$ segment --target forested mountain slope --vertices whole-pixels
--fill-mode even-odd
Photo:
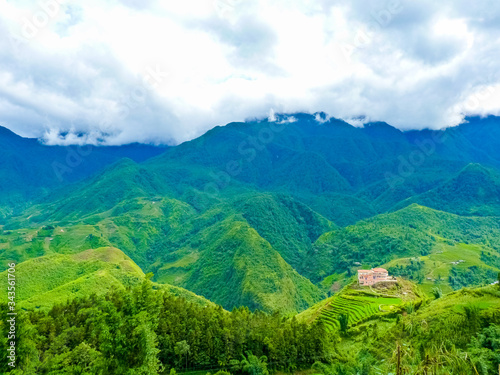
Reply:
[[[153,272],[153,280],[188,289],[230,309],[241,305],[289,314],[305,309],[324,297],[335,280],[347,280],[358,268],[386,265],[399,274],[414,277],[425,284],[428,280],[444,279],[443,289],[489,282],[500,265],[498,236],[500,141],[494,135],[499,132],[500,118],[469,118],[466,124],[439,131],[400,131],[383,122],[371,123],[358,127],[320,115],[277,115],[276,121],[256,120],[216,127],[199,138],[164,150],[161,154],[146,160],[145,155],[108,162],[113,158],[99,158],[105,168],[93,174],[78,169],[80,181],[62,187],[41,183],[45,196],[15,215],[9,215],[14,206],[7,206],[3,229],[0,259],[22,262],[36,257],[72,254],[101,247],[112,247],[122,250],[144,273]],[[41,158],[41,168],[50,168],[47,160],[56,158],[60,149],[41,145],[6,132],[2,137],[48,151],[47,159]],[[7,163],[4,173],[26,176]],[[127,155],[127,146],[114,154]],[[451,262],[465,260],[456,267]]]

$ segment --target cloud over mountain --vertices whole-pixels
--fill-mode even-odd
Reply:
[[[406,0],[342,1],[255,1],[231,0],[170,2],[123,0],[103,3],[93,0],[77,4],[60,0],[44,0],[40,3],[0,1],[0,123],[25,136],[43,137],[49,144],[83,141],[66,133],[87,133],[90,141],[117,144],[134,141],[176,143],[193,138],[214,126],[251,117],[266,116],[272,109],[278,112],[323,111],[347,119],[365,116],[372,121],[383,120],[402,129],[452,126],[461,122],[464,114],[499,114],[500,66],[500,4],[491,0],[472,4],[464,1],[412,2]]]

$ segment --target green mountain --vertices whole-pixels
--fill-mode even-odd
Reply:
[[[252,195],[248,194],[238,198],[232,205],[257,232],[272,245],[289,264],[300,271],[306,256],[313,244],[323,233],[336,227],[336,226],[304,204],[290,196],[279,194],[264,194]]]
[[[170,281],[173,276],[182,278],[181,285],[192,291],[220,304],[224,307],[231,308],[239,306],[248,306],[253,309],[259,309],[267,311],[280,311],[285,314],[302,310],[321,299],[322,295],[316,286],[304,277],[300,275],[288,264],[284,260],[276,250],[253,229],[246,223],[229,218],[213,226],[195,236],[193,240],[200,243],[198,260],[188,267],[184,267],[187,271],[186,275],[181,276],[173,265],[167,264],[158,270],[159,280]]]
[[[100,248],[87,250],[76,254],[56,254],[39,257],[27,260],[16,265],[15,274],[17,276],[16,301],[22,309],[50,309],[53,305],[77,298],[87,297],[91,293],[103,295],[109,292],[132,287],[140,284],[144,280],[145,276],[141,269],[128,257],[121,250],[114,248]],[[187,291],[177,287],[162,284],[160,287],[175,295],[182,296],[188,300],[206,305],[210,302]],[[1,272],[1,286],[7,289],[8,271]],[[3,293],[0,302],[7,303],[7,295]]]
[[[144,161],[163,152],[167,148],[136,144],[117,146],[47,146],[34,139],[20,137],[4,127],[0,127],[0,220],[20,211],[43,198],[49,197],[54,198],[53,192],[64,186],[83,180],[122,158],[127,157],[139,162]]]
[[[1,169],[4,183],[0,188],[0,272],[4,290],[8,263],[16,262],[17,299],[20,309],[20,368],[26,373],[164,373],[189,367],[205,371],[218,367],[240,375],[250,366],[284,372],[313,368],[314,373],[397,373],[394,352],[408,373],[427,373],[431,365],[444,364],[434,373],[491,373],[498,366],[498,292],[492,284],[500,271],[500,136],[500,118],[469,118],[465,124],[437,132],[429,130],[402,132],[381,121],[356,128],[340,120],[317,121],[312,114],[277,115],[277,121],[255,120],[215,128],[198,138],[165,150],[141,145],[96,149],[71,167],[72,177],[59,182],[51,163],[59,159],[64,168],[69,149],[45,146],[0,129]],[[353,282],[358,269],[384,266],[399,282],[362,289]],[[3,338],[7,334],[5,322],[0,322]],[[5,294],[0,309],[6,313]]]
[[[279,310],[286,313],[303,310],[323,297],[322,292],[285,261],[280,253],[293,259],[299,264],[322,231],[315,227],[328,229],[334,226],[327,220],[289,197],[267,195],[248,197],[250,201],[262,201],[274,207],[280,207],[281,211],[273,213],[281,218],[283,239],[290,233],[297,237],[297,241],[286,240],[295,246],[290,248],[285,243],[277,242],[275,248],[249,225],[249,220],[258,228],[264,228],[265,217],[259,217],[260,210],[255,210],[257,205],[242,209],[243,215],[229,205],[222,205],[200,215],[189,204],[173,199],[151,199],[141,198],[126,200],[106,212],[85,217],[78,223],[27,230],[23,229],[6,231],[0,237],[4,245],[3,259],[19,261],[46,254],[76,254],[89,248],[112,246],[122,249],[146,272],[152,271],[155,275],[155,280],[183,287],[204,296],[228,309],[242,305],[250,306],[268,311]],[[286,221],[294,217],[296,222],[289,225]],[[234,207],[245,204],[249,201],[239,201]],[[270,238],[274,238],[271,233],[263,232]],[[313,217],[317,222],[309,222]]]
[[[455,176],[449,180],[441,184],[435,188],[400,203],[399,206],[409,203],[416,203],[437,209],[462,215],[473,216],[500,216],[500,175],[496,170],[487,168],[479,164],[469,164]]]
[[[435,210],[414,204],[401,210],[391,213],[379,215],[373,218],[360,222],[355,225],[325,233],[316,242],[309,258],[310,266],[307,275],[313,282],[334,273],[342,273],[353,274],[356,269],[369,266],[374,267],[387,263],[395,259],[429,257],[433,259],[444,252],[443,248],[447,248],[446,253],[454,253],[447,263],[465,259],[467,253],[462,246],[476,243],[475,254],[468,262],[463,262],[460,267],[485,267],[494,266],[494,272],[498,271],[500,264],[496,261],[500,253],[500,217],[466,217]],[[441,277],[446,279],[449,275],[443,270]]]
[[[216,127],[197,139],[167,149],[155,157],[102,162],[104,168],[54,188],[41,180],[40,187],[47,192],[17,215],[7,215],[15,208],[7,206],[1,241],[0,260],[22,262],[41,256],[74,255],[91,248],[114,247],[122,251],[146,273],[153,272],[153,280],[188,289],[230,309],[242,305],[271,312],[277,310],[287,314],[304,310],[321,299],[333,284],[343,285],[359,267],[386,265],[398,274],[420,281],[429,293],[434,279],[444,280],[443,288],[449,290],[465,285],[477,285],[481,279],[491,280],[498,267],[498,169],[500,159],[494,151],[497,141],[489,139],[488,133],[496,134],[500,121],[496,118],[470,118],[469,123],[442,131],[402,132],[385,123],[370,123],[359,129],[335,118],[321,123],[311,114],[278,115],[278,121],[256,120]],[[480,148],[481,138],[488,145]]]

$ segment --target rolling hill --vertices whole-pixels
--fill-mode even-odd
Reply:
[[[0,241],[0,260],[23,262],[39,257],[74,256],[90,248],[111,247],[121,249],[144,273],[153,272],[155,282],[163,282],[190,290],[230,309],[242,305],[271,312],[277,310],[287,314],[304,310],[323,298],[334,280],[344,284],[359,267],[386,265],[405,277],[416,277],[429,290],[436,279],[442,279],[446,290],[491,279],[500,266],[499,225],[499,157],[495,151],[496,141],[488,138],[488,133],[496,134],[500,125],[499,118],[470,118],[466,124],[436,132],[426,130],[403,132],[381,122],[354,127],[341,120],[318,121],[313,114],[278,115],[277,121],[255,120],[216,127],[197,139],[164,149],[131,146],[97,149],[93,154],[100,162],[67,184],[58,185],[40,178],[35,184],[44,191],[36,201],[24,200],[26,207],[12,215],[15,205],[7,205]],[[26,163],[59,158],[60,150],[4,132],[3,140],[27,149]],[[3,173],[29,174],[6,163]],[[26,181],[25,187],[33,186],[34,182]]]
[[[403,206],[409,203],[414,203],[449,212],[467,216],[500,216],[500,174],[494,169],[487,168],[479,164],[469,164],[455,176],[449,180],[426,192],[403,201],[397,206]]]
[[[341,273],[345,272],[349,275],[362,266],[378,266],[395,259],[408,258],[432,257],[445,246],[448,252],[456,253],[448,261],[459,261],[464,245],[476,245],[476,260],[460,265],[469,267],[476,266],[485,267],[494,266],[497,271],[498,263],[492,259],[497,259],[500,252],[500,244],[498,240],[500,232],[500,217],[466,217],[448,213],[413,204],[413,205],[392,213],[383,214],[348,227],[338,229],[324,234],[315,242],[310,258],[309,278],[316,281],[333,273]],[[446,279],[449,274],[445,272],[440,276]],[[489,258],[483,254],[490,254]]]
[[[0,126],[0,220],[20,212],[34,202],[50,196],[53,191],[68,185],[85,179],[124,157],[130,158],[138,162],[144,161],[163,152],[167,147],[134,144],[119,146],[48,146],[41,143],[36,139],[20,137],[9,130]]]
[[[16,301],[22,309],[48,309],[58,303],[63,303],[70,299],[87,297],[91,294],[103,295],[109,292],[133,287],[144,281],[145,275],[137,265],[119,249],[113,248],[97,248],[70,255],[56,254],[39,257],[27,260],[16,265],[15,275],[17,276],[16,289]],[[181,296],[191,301],[205,305],[211,302],[180,288],[163,284],[158,286],[175,295]],[[2,287],[7,288],[7,271],[0,273],[2,277]],[[0,302],[5,303],[7,297],[4,293]]]
[[[271,195],[249,197],[249,201],[261,200],[266,203],[262,208],[268,215],[267,204],[281,209],[273,212],[279,223],[285,224],[293,217],[297,222],[279,228],[283,233],[275,248],[248,223],[253,222],[258,229],[265,230],[266,217],[258,217],[264,212],[255,205],[242,209],[243,215],[231,205],[220,205],[200,215],[188,204],[174,199],[138,198],[123,201],[115,207],[102,213],[84,217],[80,222],[62,223],[56,227],[48,225],[34,229],[7,230],[0,236],[4,249],[0,257],[22,261],[42,255],[59,254],[76,254],[89,248],[113,246],[121,249],[146,272],[155,273],[154,280],[182,287],[204,296],[228,309],[242,305],[269,311],[281,310],[284,314],[300,311],[323,298],[324,294],[282,258],[287,256],[299,265],[313,242],[321,233],[323,228],[333,228],[332,223],[291,198]],[[274,240],[275,235],[264,231],[264,235]],[[281,241],[285,239],[295,247],[289,247]],[[233,206],[238,207],[249,202],[245,200]],[[288,238],[287,233],[293,234],[296,239]],[[316,222],[310,222],[310,218],[315,218]],[[300,211],[303,217],[296,215]]]

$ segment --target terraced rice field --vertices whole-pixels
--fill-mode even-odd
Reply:
[[[328,330],[339,328],[338,317],[342,314],[348,314],[349,318],[349,325],[354,325],[362,320],[379,313],[379,305],[386,305],[401,304],[401,300],[397,298],[381,298],[361,296],[351,297],[338,296],[327,306],[322,309],[319,317],[325,324]]]

